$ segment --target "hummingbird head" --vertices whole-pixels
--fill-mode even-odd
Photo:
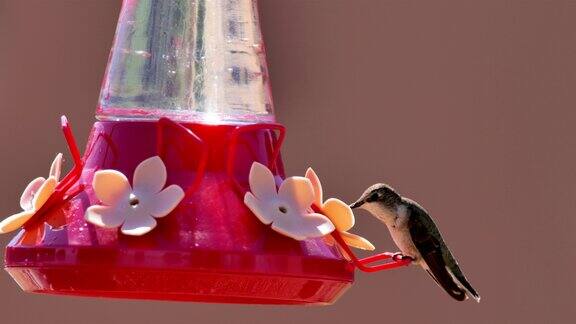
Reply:
[[[386,184],[379,183],[381,184],[376,184],[368,188],[357,201],[350,205],[351,209],[358,208],[369,209],[373,206],[378,206],[378,209],[383,208],[390,210],[395,210],[402,201],[402,197],[391,187]]]

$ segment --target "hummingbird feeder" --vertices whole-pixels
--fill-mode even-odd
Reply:
[[[0,225],[0,233],[20,230],[6,248],[5,268],[24,291],[62,295],[255,304],[331,304],[353,284],[355,268],[367,273],[408,265],[410,261],[385,252],[362,260],[356,257],[349,246],[372,249],[369,241],[348,232],[354,224],[352,210],[337,198],[323,201],[320,181],[311,168],[304,177],[285,177],[280,151],[286,128],[275,121],[264,49],[258,18],[256,0],[124,0],[101,92],[97,114],[84,155],[79,152],[67,119],[63,116],[61,125],[74,165],[71,171],[60,179],[62,155],[57,156],[47,178],[36,178],[25,190],[21,200],[22,212],[6,218]]]

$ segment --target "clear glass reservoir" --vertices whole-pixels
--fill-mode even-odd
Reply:
[[[273,107],[263,42],[260,29],[256,0],[124,0],[115,37],[101,91],[97,116],[101,120],[130,120],[155,119],[166,117],[181,121],[215,124],[238,124],[274,121]]]

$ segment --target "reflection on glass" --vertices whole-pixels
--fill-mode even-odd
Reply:
[[[156,119],[165,115],[178,120],[210,123],[234,123],[273,122],[274,118],[264,49],[259,24],[256,0],[124,0],[107,70],[100,97],[98,117],[104,120],[133,119]]]

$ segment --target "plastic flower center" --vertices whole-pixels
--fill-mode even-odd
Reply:
[[[288,211],[286,207],[282,206],[281,206],[278,208],[280,212],[286,214]]]
[[[140,203],[139,199],[133,194],[130,195],[129,203],[131,207],[136,208]]]

